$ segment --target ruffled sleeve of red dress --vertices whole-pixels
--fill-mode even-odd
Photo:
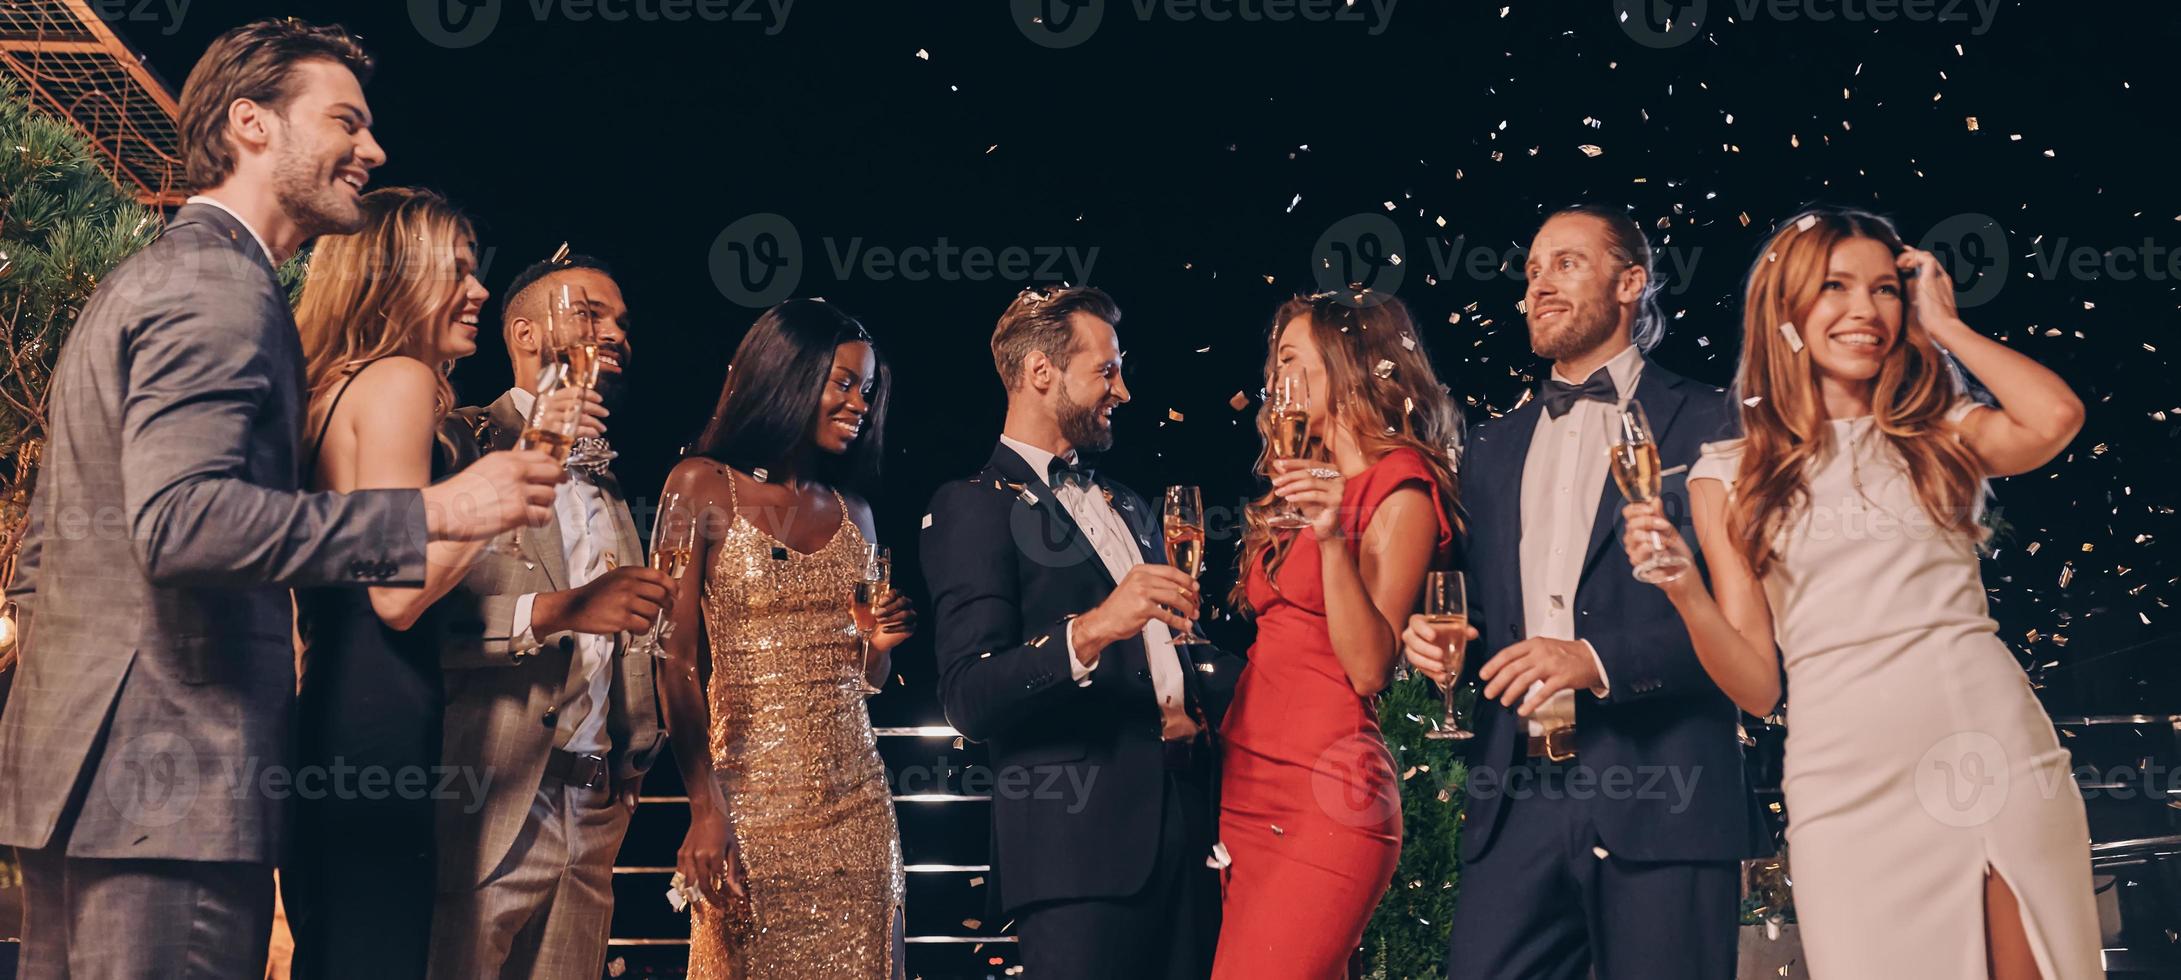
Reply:
[[[1405,486],[1417,486],[1430,499],[1437,527],[1434,553],[1443,555],[1450,551],[1454,542],[1453,524],[1441,497],[1437,477],[1420,452],[1412,448],[1403,447],[1393,450],[1347,484],[1344,496],[1344,507],[1348,512],[1346,529],[1350,535],[1356,535],[1369,525],[1379,506],[1397,490]]]

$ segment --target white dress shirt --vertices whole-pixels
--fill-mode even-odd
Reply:
[[[1585,554],[1609,469],[1610,438],[1615,415],[1633,396],[1643,365],[1641,353],[1631,344],[1603,365],[1618,392],[1615,405],[1591,399],[1578,400],[1560,419],[1541,409],[1524,465],[1521,489],[1521,533],[1519,557],[1526,636],[1583,642],[1596,664],[1601,683],[1592,693],[1605,698],[1609,689],[1606,671],[1593,646],[1575,635],[1575,598]],[[1528,721],[1532,736],[1575,723],[1575,694],[1564,690],[1548,700]],[[1552,376],[1563,383],[1579,384],[1588,379],[1562,377],[1556,368]]]
[[[274,256],[259,232],[251,224],[232,208],[212,197],[200,194],[187,198],[184,204],[205,204],[226,212],[245,228],[266,256],[269,263],[277,267],[281,263]]]
[[[1097,555],[1117,583],[1132,569],[1143,561],[1131,528],[1095,487],[1050,488],[1065,510],[1091,542]],[[1154,618],[1142,630],[1151,678],[1163,719],[1163,737],[1170,739],[1194,737],[1198,727],[1186,712],[1183,667],[1168,626]],[[1003,434],[1001,442],[1024,459],[1042,481],[1055,454]],[[1068,627],[1068,654],[1072,675],[1080,686],[1089,686],[1098,659],[1087,665],[1075,656],[1072,620]]]
[[[555,744],[570,753],[606,755],[611,747],[605,728],[611,680],[612,654],[616,636],[576,634],[569,679],[560,708]],[[555,509],[571,588],[582,587],[605,573],[616,539],[610,501],[584,474],[573,473],[555,488]],[[527,651],[541,644],[530,628],[535,592],[517,598],[511,630],[515,650]],[[535,395],[520,388],[511,390],[514,407],[527,418],[535,403]],[[619,563],[642,562],[640,556],[617,556]]]

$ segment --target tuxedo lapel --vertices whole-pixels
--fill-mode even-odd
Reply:
[[[1646,361],[1632,401],[1641,404],[1652,430],[1654,444],[1662,448],[1686,398],[1680,390],[1681,379]],[[1610,468],[1601,492],[1578,581],[1589,573],[1620,525],[1620,511],[1627,501],[1610,474]]]
[[[1081,529],[1040,474],[1033,473],[1028,463],[1016,452],[1002,444],[995,451],[989,465],[1002,479],[1004,489],[1016,492],[1019,504],[1029,509],[1016,508],[1010,521],[1010,533],[1014,535],[1016,546],[1034,561],[1057,567],[1078,564],[1085,564],[1111,588],[1118,584]]]
[[[1520,635],[1525,627],[1520,621],[1524,608],[1521,589],[1522,571],[1520,546],[1523,515],[1523,483],[1528,451],[1534,439],[1541,407],[1539,400],[1533,397],[1528,403],[1503,416],[1489,431],[1496,445],[1490,451],[1496,458],[1496,464],[1485,467],[1485,481],[1493,498],[1503,502],[1500,509],[1505,516],[1491,539],[1497,544],[1492,553],[1484,556],[1491,577],[1486,587],[1503,591],[1502,607],[1510,612],[1515,630],[1511,635]]]

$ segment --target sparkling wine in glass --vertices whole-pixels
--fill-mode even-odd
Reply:
[[[1303,458],[1307,452],[1309,423],[1309,401],[1307,377],[1298,369],[1283,372],[1276,382],[1271,405],[1271,423],[1270,454],[1274,460]],[[1309,521],[1294,504],[1283,500],[1276,505],[1268,520],[1271,527],[1282,529],[1297,529],[1309,526]]]
[[[869,664],[871,637],[875,636],[880,628],[875,609],[889,601],[892,593],[890,580],[892,564],[890,547],[875,544],[870,547],[858,578],[853,587],[851,610],[855,631],[861,641],[859,647],[863,657],[858,666]],[[867,676],[862,676],[863,693],[878,694],[881,689],[870,684]]]
[[[695,558],[697,521],[691,505],[680,493],[668,492],[662,498],[658,514],[653,524],[650,548],[650,567],[663,572],[679,583]],[[650,630],[633,644],[631,652],[647,654],[664,659],[668,655],[662,642],[673,634],[673,626],[667,611],[663,611]]]
[[[568,366],[572,380],[587,390],[595,390],[600,372],[600,341],[596,326],[597,322],[586,292],[579,287],[565,283],[551,288],[547,298],[547,331],[560,360]]]
[[[1428,574],[1425,589],[1424,618],[1428,624],[1455,631],[1447,646],[1450,676],[1443,689],[1444,711],[1443,724],[1424,734],[1428,739],[1467,740],[1474,734],[1462,727],[1457,716],[1457,695],[1464,662],[1466,638],[1460,631],[1468,622],[1465,578],[1461,572],[1432,571]]]
[[[1661,479],[1657,447],[1641,404],[1632,400],[1618,414],[1609,453],[1612,475],[1625,496],[1631,503],[1650,503],[1660,495]],[[1672,581],[1680,576],[1688,564],[1687,559],[1665,552],[1661,536],[1655,530],[1649,534],[1653,554],[1634,570],[1634,577],[1640,581],[1656,584]]]
[[[571,402],[560,395],[568,384],[566,365],[549,360],[541,370],[535,389],[533,404],[513,448],[517,451],[542,450],[564,464],[570,448],[574,445],[582,416],[580,402]],[[494,543],[493,551],[511,557],[521,557],[520,529],[507,533]]]
[[[1166,489],[1162,520],[1162,530],[1168,564],[1195,579],[1201,575],[1206,537],[1200,489],[1194,486],[1173,486]],[[1175,644],[1200,644],[1208,642],[1191,633],[1177,633],[1171,638]]]

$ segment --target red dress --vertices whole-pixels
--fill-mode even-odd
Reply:
[[[1316,537],[1306,528],[1290,544],[1274,585],[1261,567],[1250,569],[1245,587],[1259,629],[1221,732],[1224,745],[1220,837],[1232,861],[1223,877],[1223,913],[1213,977],[1238,980],[1340,978],[1395,870],[1402,836],[1398,780],[1369,700],[1356,694],[1332,647],[1327,623]],[[1434,568],[1451,554],[1453,528],[1438,501],[1436,480],[1417,451],[1399,448],[1347,483],[1342,502],[1349,534],[1359,534],[1385,499],[1401,486],[1417,486],[1430,494],[1439,523]]]

